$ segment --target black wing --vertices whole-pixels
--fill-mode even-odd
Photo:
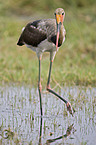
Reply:
[[[39,44],[44,40],[48,37],[47,36],[44,30],[43,32],[42,29],[37,28],[38,24],[40,21],[41,20],[36,20],[38,21],[34,21],[33,23],[28,23],[24,30],[23,31],[18,41],[17,45],[20,45],[21,46],[25,44],[25,43],[29,45],[31,45],[35,47],[39,46],[37,45]]]

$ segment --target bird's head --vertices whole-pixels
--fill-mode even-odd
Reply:
[[[58,47],[59,35],[61,27],[62,24],[63,26],[64,16],[65,18],[65,13],[63,9],[61,8],[57,8],[55,11],[55,15],[57,27],[57,32],[56,45],[56,51]]]

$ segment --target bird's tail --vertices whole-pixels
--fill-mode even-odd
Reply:
[[[17,45],[21,46],[25,44],[23,43],[21,38],[22,37],[20,37],[17,43]]]

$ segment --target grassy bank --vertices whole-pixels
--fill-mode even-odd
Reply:
[[[71,6],[67,9],[65,10],[66,14],[66,17],[64,23],[67,33],[66,40],[56,55],[53,66],[51,81],[53,83],[59,82],[60,85],[66,84],[69,85],[96,85],[96,22],[95,5],[89,6],[88,4],[88,7],[76,7],[72,8]],[[29,12],[31,12],[30,8],[27,14],[26,16],[24,12],[25,11],[19,11],[19,14],[14,8],[14,12],[12,14],[12,6],[8,3],[9,8],[7,13],[7,8],[2,1],[0,17],[0,82],[11,83],[20,83],[20,84],[24,83],[37,85],[38,77],[38,61],[35,53],[29,49],[24,46],[19,48],[16,44],[20,35],[22,27],[23,27],[30,21],[34,20],[38,18],[45,18],[54,17],[53,13],[55,8],[50,11],[46,12],[47,14],[43,15],[43,13],[45,13],[43,9],[42,10],[37,12],[33,14],[35,10],[33,8],[31,17],[30,18]],[[49,55],[50,54],[46,53],[43,55],[42,64],[42,74],[41,72],[42,80],[42,84],[44,81],[44,86],[47,81],[48,72],[49,64]],[[25,9],[26,11],[29,6],[28,5]],[[19,9],[19,5],[18,7],[17,11]]]

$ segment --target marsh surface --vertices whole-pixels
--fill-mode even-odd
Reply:
[[[44,114],[42,118],[40,116],[39,103],[38,90],[34,88],[22,86],[3,86],[1,87],[0,88],[0,144],[6,145],[7,144],[12,144],[12,145],[16,144],[31,145],[31,144],[36,145],[40,143],[43,144],[55,144],[82,145],[93,145],[96,141],[96,88],[88,87],[87,88],[83,87],[61,87],[63,88],[57,90],[58,93],[69,101],[74,109],[74,117],[73,117],[68,113],[67,112],[65,104],[53,95],[45,92],[43,90],[42,94],[43,110],[43,114]]]

